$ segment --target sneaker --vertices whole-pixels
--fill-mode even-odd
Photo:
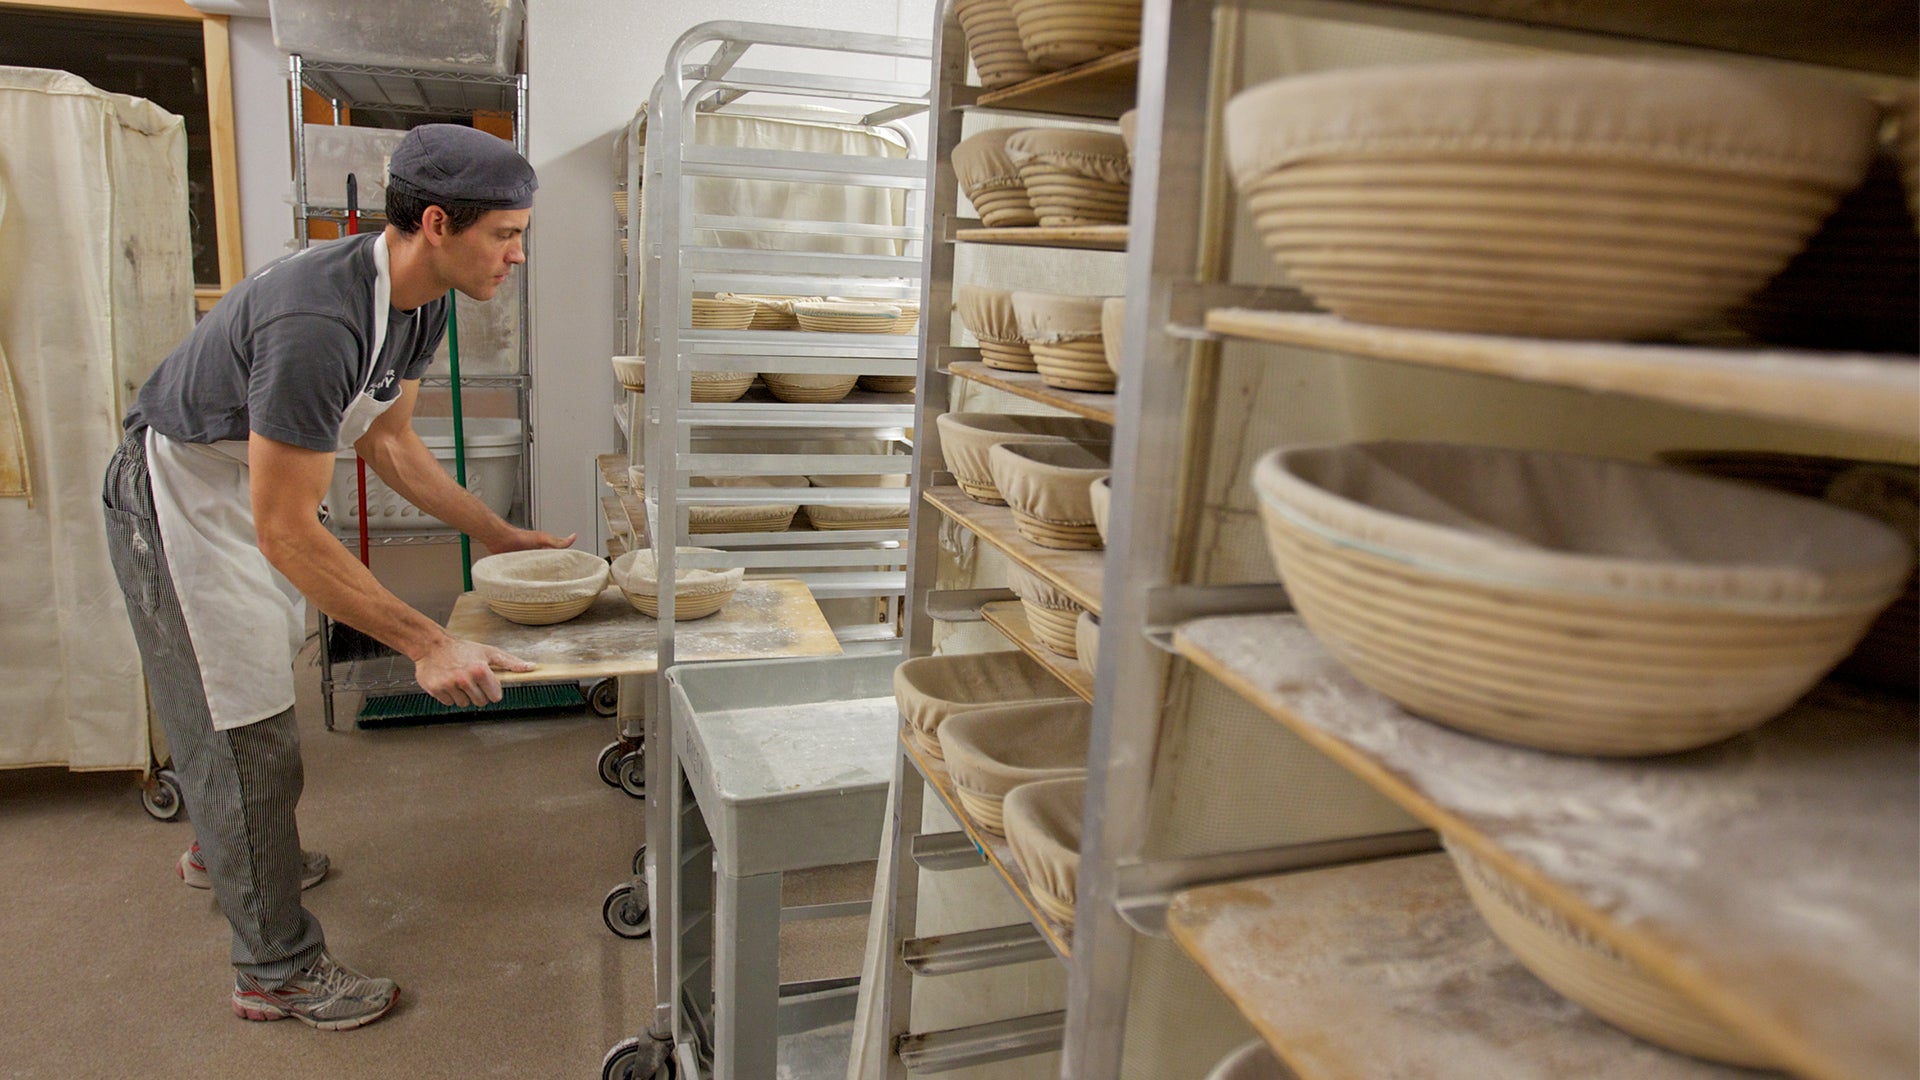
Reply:
[[[190,887],[201,889],[211,889],[211,882],[200,852],[200,846],[196,841],[180,858],[177,865],[177,875]],[[330,859],[323,853],[303,851],[301,886],[303,890],[312,887],[326,877],[330,867]]]
[[[273,1021],[292,1017],[320,1030],[347,1030],[366,1025],[386,1014],[396,1003],[400,992],[394,980],[366,976],[338,963],[323,949],[313,962],[278,988],[268,989],[248,974],[238,973],[230,1005],[237,1016],[252,1021]]]

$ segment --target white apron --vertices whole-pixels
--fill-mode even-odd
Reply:
[[[230,730],[272,717],[294,706],[293,661],[305,639],[305,598],[260,552],[251,508],[245,440],[191,445],[148,430],[147,453],[156,515],[169,570],[198,663],[214,730]],[[374,241],[373,337],[366,378],[342,418],[337,448],[348,450],[395,401],[379,402],[368,391],[386,336],[390,314],[390,270],[384,234]]]

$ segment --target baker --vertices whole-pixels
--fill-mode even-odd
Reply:
[[[354,448],[383,481],[417,507],[469,534],[493,552],[570,546],[574,539],[513,527],[450,478],[410,425],[420,381],[445,331],[452,289],[476,301],[490,300],[519,263],[537,181],[532,167],[506,142],[470,127],[435,124],[408,131],[391,158],[383,230],[313,246],[270,263],[234,287],[156,370],[124,420],[126,436],[107,468],[103,491],[111,555],[141,653],[153,710],[160,718],[197,839],[177,865],[187,883],[211,888],[232,929],[233,1012],[252,1021],[292,1017],[329,1031],[359,1027],[387,1013],[399,998],[393,980],[366,976],[336,961],[299,893],[326,875],[326,856],[302,852],[294,812],[303,787],[292,664],[305,639],[305,602],[408,656],[420,686],[443,705],[476,706],[501,700],[497,670],[526,671],[533,666],[492,647],[461,639],[393,595],[322,525],[321,506],[333,476],[336,450]]]

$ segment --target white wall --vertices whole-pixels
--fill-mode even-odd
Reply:
[[[292,249],[290,126],[287,58],[274,47],[269,19],[236,17],[229,20],[244,265],[247,273]]]
[[[530,157],[541,179],[533,216],[534,251],[531,256],[536,514],[539,527],[559,533],[579,532],[586,547],[596,534],[597,500],[592,458],[622,445],[611,407],[620,399],[607,357],[617,351],[614,318],[619,299],[614,277],[618,247],[611,201],[614,138],[646,99],[676,38],[697,23],[716,20],[762,22],[919,37],[931,36],[934,0],[676,0],[544,0],[529,7],[528,39]],[[863,72],[875,77],[925,79],[926,69],[890,64]]]

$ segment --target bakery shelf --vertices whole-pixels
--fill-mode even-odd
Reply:
[[[1920,363],[1914,358],[1887,355],[1537,339],[1375,326],[1351,322],[1334,315],[1216,309],[1207,314],[1206,329],[1233,338],[1289,345],[1594,391],[1626,394],[1670,403],[1821,425],[1860,433],[1912,440],[1920,430]]]
[[[616,492],[625,493],[628,489],[630,484],[628,460],[625,453],[610,453],[596,456],[596,465],[604,482]]]
[[[1125,252],[1128,241],[1128,225],[1090,225],[1080,226],[979,227],[957,229],[954,233],[954,240],[971,243],[1045,247],[1115,252]]]
[[[1020,566],[1064,591],[1074,601],[1099,616],[1104,562],[1102,551],[1067,550],[1053,549],[1034,544],[1019,534],[1012,511],[1008,507],[988,505],[974,501],[957,486],[938,486],[925,489],[924,498],[933,507],[1001,551]]]
[[[1385,23],[1399,28],[1543,44],[1528,37],[1569,32],[1598,38],[1653,42],[1912,78],[1920,52],[1914,6],[1907,2],[1839,6],[1802,4],[1791,0],[1700,0],[1682,5],[1651,0],[1593,0],[1576,4],[1487,0],[1288,0],[1287,9],[1303,16]]]
[[[1572,1076],[1590,1080],[1747,1080],[1779,1074],[1724,1067],[1667,1051],[1614,1028],[1540,982],[1489,932],[1445,854],[1426,854],[1207,886],[1175,894],[1166,919],[1172,936],[1302,1080],[1367,1080],[1390,1076],[1417,1076],[1432,1080]]]
[[[1091,704],[1094,697],[1093,677],[1081,666],[1078,660],[1062,656],[1046,646],[1032,630],[1022,601],[994,601],[981,607],[982,618],[1044,667],[1083,700]]]
[[[1091,118],[1114,119],[1135,106],[1140,55],[1138,46],[1063,70],[1047,73],[1015,84],[982,92],[974,103],[977,108]]]
[[[1349,675],[1292,614],[1196,619],[1175,631],[1175,649],[1428,824],[1502,870],[1536,897],[1777,1055],[1798,1075],[1825,1078],[1908,1077],[1920,1072],[1920,1041],[1911,1010],[1920,988],[1920,849],[1912,842],[1920,823],[1920,746],[1915,703],[1829,683],[1757,731],[1699,751],[1646,759],[1609,759],[1544,753],[1481,739],[1411,716]]]
[[[950,778],[943,767],[934,763],[906,738],[903,731],[900,744],[911,763],[979,850],[1024,910],[1032,924],[1039,930],[1058,958],[1065,960],[1070,956],[1071,930],[1042,911],[1034,899],[1026,877],[1015,859],[1007,841],[980,828],[960,804]]]
[[[1042,382],[1038,373],[1007,371],[990,367],[978,361],[955,361],[947,370],[953,376],[989,386],[1028,400],[1048,405],[1079,416],[1110,424],[1115,423],[1116,394],[1066,390],[1048,386]]]

